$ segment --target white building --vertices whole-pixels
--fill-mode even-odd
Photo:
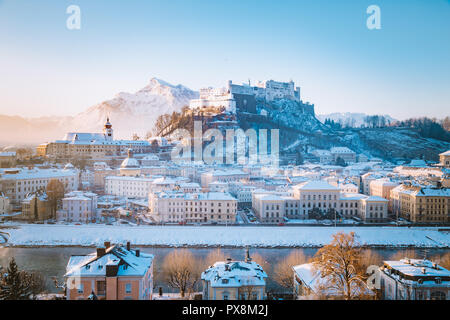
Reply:
[[[311,152],[311,153],[317,157],[319,158],[319,162],[323,164],[328,164],[335,160],[333,156],[329,150],[323,150],[317,149]]]
[[[357,162],[356,161],[356,153],[353,151],[346,147],[334,147],[330,149],[331,154],[333,158],[333,161],[335,161],[339,158],[341,158],[348,164]]]
[[[399,261],[384,261],[384,265],[380,269],[381,278],[380,281],[382,298],[385,300],[450,300],[450,271],[440,266],[436,263],[427,260],[411,259],[406,258]]]
[[[57,212],[57,221],[77,222],[81,222],[85,223],[90,222],[96,220],[100,218],[97,213],[97,196],[95,193],[79,191],[74,191],[66,194],[62,201],[62,209]]]
[[[152,185],[155,179],[150,177],[144,177],[122,176],[106,176],[105,179],[105,193],[109,195],[122,196],[127,197],[146,198],[152,189]]]
[[[149,194],[149,211],[155,221],[161,222],[178,223],[182,222],[191,223],[234,223],[236,218],[237,204],[237,200],[229,194],[225,193],[214,193],[216,192],[186,194],[177,192],[157,192]]]
[[[283,222],[284,217],[291,219],[308,219],[310,215],[315,210],[323,214],[335,212],[337,218],[358,218],[364,221],[373,223],[386,221],[388,210],[388,200],[377,196],[368,196],[357,193],[346,193],[337,187],[329,184],[324,181],[308,181],[295,186],[288,192],[281,192],[262,190],[254,190],[252,196],[252,207],[261,222],[266,223],[278,223]]]
[[[341,190],[341,192],[346,193],[358,193],[359,191],[359,190],[358,186],[352,183],[343,183],[338,185]]]
[[[145,156],[141,159],[141,166],[154,166],[159,165],[160,161],[158,156],[155,154],[149,154]]]
[[[366,195],[370,195],[370,186],[371,182],[385,177],[382,175],[376,172],[369,172],[365,174],[364,173],[361,177],[362,183],[362,193]]]
[[[295,198],[301,200],[301,214],[305,216],[314,208],[317,208],[322,211],[328,211],[329,209],[333,209],[337,210],[339,201],[340,193],[340,189],[337,187],[329,184],[324,181],[308,181],[293,187],[293,194]]]
[[[359,215],[361,219],[367,222],[385,222],[388,218],[388,200],[378,196],[369,196],[361,199],[361,205]]]
[[[209,192],[229,192],[229,184],[224,182],[215,181],[208,184],[208,188]]]
[[[14,168],[12,169],[0,169],[0,188],[3,192],[10,200],[12,204],[20,204],[22,200],[24,200],[29,193],[45,189],[50,180],[56,179],[63,183],[66,193],[78,189],[79,181],[79,175],[77,170],[69,169],[42,169],[34,168],[30,169],[24,168]]]
[[[247,257],[246,261],[232,261],[232,260],[216,262],[213,266],[211,266],[201,274],[201,278],[203,285],[203,300],[262,300],[266,299],[266,294],[265,290],[267,275],[261,266]]]
[[[284,205],[285,201],[284,197],[276,194],[268,193],[260,193],[254,195],[252,205],[254,211],[256,215],[262,223],[280,223],[284,221]]]
[[[237,198],[239,208],[244,207],[251,207],[252,201],[252,194],[255,189],[256,191],[256,187],[252,186],[244,185],[240,183],[230,183],[229,186],[229,191],[231,195],[232,195]]]
[[[199,184],[195,182],[183,182],[178,184],[178,190],[183,193],[196,193],[201,192],[201,188]]]
[[[227,170],[218,170],[207,172],[201,173],[201,187],[206,188],[212,182],[217,182],[215,181],[228,183],[235,182],[239,182],[242,180],[246,180],[249,178],[249,174],[238,169],[231,169]]]

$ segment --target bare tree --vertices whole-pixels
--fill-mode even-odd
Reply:
[[[361,251],[361,262],[358,264],[362,267],[361,271],[363,272],[367,272],[366,271],[369,266],[375,265],[379,266],[383,263],[383,258],[379,254],[374,251],[370,249],[366,249]]]
[[[450,252],[448,252],[442,255],[436,255],[432,257],[432,260],[436,262],[441,266],[448,270],[450,270]]]
[[[214,264],[215,263],[219,261],[226,261],[226,259],[225,255],[220,248],[217,248],[217,249],[210,252],[207,256],[204,261],[204,269],[208,268],[209,266],[213,266]]]
[[[323,279],[326,287],[335,292],[340,296],[347,300],[358,298],[362,298],[368,290],[364,279],[365,277],[361,265],[362,256],[360,247],[356,240],[354,231],[348,234],[340,232],[333,235],[333,239],[331,243],[319,249],[313,259],[315,274],[319,273]]]
[[[252,261],[253,261],[260,265],[266,273],[270,272],[271,267],[270,263],[263,258],[259,253],[252,253],[251,257]]]
[[[52,217],[56,219],[56,212],[58,204],[58,203],[64,196],[65,189],[63,183],[57,179],[51,179],[47,185],[46,194],[47,192],[48,200],[49,200],[52,212]]]
[[[188,249],[178,249],[171,252],[165,257],[163,265],[163,273],[166,280],[170,287],[179,289],[181,297],[184,298],[186,293],[192,291],[200,277],[200,267],[198,261]]]
[[[389,260],[400,260],[405,258],[409,258],[413,259],[414,258],[418,258],[418,256],[417,252],[413,249],[408,249],[404,250],[401,250],[393,254],[389,257]]]
[[[292,267],[296,265],[303,264],[307,262],[307,258],[302,251],[297,249],[298,250],[294,250],[285,258],[282,261],[275,265],[274,270],[274,280],[280,285],[288,289],[292,289],[294,285],[293,278],[293,272]]]

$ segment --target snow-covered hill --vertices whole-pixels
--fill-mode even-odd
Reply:
[[[130,138],[134,132],[143,137],[149,131],[151,131],[158,116],[162,114],[180,111],[183,106],[189,105],[189,100],[194,99],[198,97],[198,93],[187,88],[181,85],[173,85],[156,78],[152,78],[148,85],[135,93],[120,92],[113,99],[102,102],[89,108],[85,111],[75,116],[72,121],[70,126],[79,131],[99,131],[99,125],[105,121],[105,117],[108,115],[113,126],[116,138]]]
[[[337,113],[323,114],[317,115],[318,120],[320,120],[323,124],[326,119],[332,120],[337,123],[341,123],[344,126],[356,127],[360,127],[365,124],[365,118],[369,114],[361,113],[357,113],[345,112],[343,113]],[[397,120],[388,115],[383,115],[386,119],[386,120],[392,123],[393,122],[397,121]]]

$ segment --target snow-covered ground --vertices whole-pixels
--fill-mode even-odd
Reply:
[[[183,246],[244,246],[275,247],[279,246],[288,247],[302,247],[321,246],[330,242],[332,234],[340,231],[347,232],[354,231],[359,237],[361,243],[367,245],[400,247],[405,246],[430,247],[450,247],[450,232],[438,232],[438,228],[424,227],[349,227],[277,226],[228,226],[137,226],[123,225],[117,226],[95,225],[45,225],[23,224],[7,230],[10,236],[7,245],[14,246],[88,246],[101,245],[105,241],[110,241],[114,243],[130,241],[136,245]]]

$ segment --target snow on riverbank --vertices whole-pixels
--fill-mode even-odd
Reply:
[[[322,246],[330,241],[331,235],[339,231],[347,232],[355,231],[361,243],[366,245],[385,246],[450,247],[450,232],[439,232],[437,228],[399,227],[312,227],[305,226],[285,227],[268,226],[264,227],[242,226],[120,226],[92,225],[45,225],[23,224],[14,229],[7,229],[10,235],[7,245],[12,246],[93,246],[103,244],[104,241],[110,241],[114,243],[130,241],[136,245],[181,246],[241,246],[278,247],[307,247]]]

